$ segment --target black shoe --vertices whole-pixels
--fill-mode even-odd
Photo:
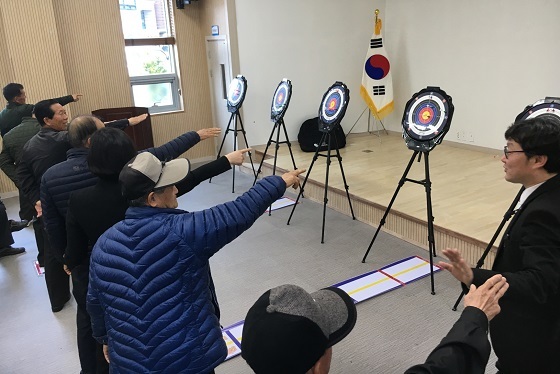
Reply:
[[[20,254],[25,252],[25,248],[21,247],[16,248],[9,246],[8,247],[2,248],[0,250],[0,258],[2,257]]]
[[[62,305],[54,306],[51,307],[53,313],[56,313],[62,310],[67,302],[70,300],[71,296],[69,294],[67,299]]]
[[[29,226],[29,221],[27,220],[17,221],[13,220],[9,220],[10,226],[10,231],[13,232],[19,231]]]

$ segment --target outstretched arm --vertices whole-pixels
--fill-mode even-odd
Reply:
[[[231,169],[231,165],[241,165],[244,159],[244,155],[252,149],[246,148],[232,152],[215,160],[205,164],[195,169],[190,171],[186,178],[182,181],[176,184],[178,191],[177,196],[181,196],[195,188],[201,182],[216,176]]]
[[[495,275],[477,289],[474,285],[471,285],[470,290],[464,301],[465,308],[459,319],[441,342],[431,353],[424,364],[414,366],[407,370],[404,374],[420,374],[453,373],[461,374],[484,373],[490,354],[490,344],[487,337],[488,321],[500,312],[500,308],[498,302],[508,289],[508,285],[505,278],[500,275]]]
[[[186,215],[178,215],[176,225],[179,235],[189,235],[190,246],[200,249],[200,255],[208,258],[228,243],[234,240],[252,225],[274,201],[283,195],[287,187],[297,188],[299,184],[299,175],[306,170],[296,170],[280,176],[270,176],[263,179],[236,200],[221,204],[205,210]]]

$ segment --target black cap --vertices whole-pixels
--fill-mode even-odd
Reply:
[[[357,314],[353,299],[341,289],[329,287],[310,294],[300,287],[293,285],[284,285],[272,289],[264,293],[249,310],[244,323],[242,338],[242,356],[256,373],[290,373],[294,374],[305,373],[322,357],[326,350],[346,337],[352,330],[356,322]]]

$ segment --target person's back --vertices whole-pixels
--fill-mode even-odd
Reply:
[[[30,104],[20,104],[12,102],[9,102],[5,108],[0,112],[0,134],[3,136],[12,129],[19,125],[22,121],[24,117],[31,117],[33,111],[34,105]]]
[[[107,274],[116,274],[110,259],[118,259],[120,269],[118,278],[110,275],[108,279],[120,285],[108,300],[105,296],[102,301],[106,305],[109,324],[114,331],[110,348],[117,353],[111,361],[116,367],[141,372],[202,372],[213,362],[221,361],[225,358],[226,350],[221,339],[218,320],[215,315],[212,304],[208,302],[208,254],[203,253],[203,248],[196,248],[178,228],[184,225],[191,225],[195,222],[185,222],[184,212],[143,207],[129,209],[126,219],[107,231],[97,242],[92,253],[91,277],[99,280],[99,290],[112,287],[103,280]],[[125,323],[116,324],[119,313],[125,313],[134,316]],[[131,360],[127,358],[126,350],[131,350],[136,353]],[[133,303],[134,307],[128,308],[127,303]]]
[[[227,351],[212,301],[209,272],[209,258],[251,226],[270,204],[283,194],[287,185],[295,184],[300,170],[282,178],[277,176],[267,177],[235,201],[226,203],[198,212],[190,213],[177,209],[175,184],[184,179],[187,173],[158,189],[155,184],[173,177],[173,167],[184,165],[174,170],[185,170],[186,160],[176,160],[163,164],[150,154],[141,153],[122,170],[120,178],[125,192],[132,205],[127,211],[125,219],[106,231],[98,240],[92,252],[87,307],[92,320],[93,334],[98,341],[108,345],[112,371],[192,373],[209,373],[226,357]],[[131,189],[142,190],[134,196],[130,194]],[[141,172],[145,165],[151,177]]]
[[[40,200],[40,185],[41,179],[44,174],[50,167],[59,163],[66,159],[66,152],[72,147],[68,141],[67,131],[57,131],[43,127],[37,134],[26,143],[23,149],[23,154],[17,172],[19,184],[32,203]]]
[[[226,348],[221,337],[219,323],[210,300],[208,277],[209,259],[214,253],[250,226],[259,215],[261,204],[264,212],[267,203],[253,204],[259,194],[266,195],[276,190],[281,180],[274,183],[260,182],[253,193],[239,198],[235,203],[231,202],[201,212],[189,213],[176,209],[155,209],[151,207],[131,207],[127,211],[125,220],[118,223],[100,237],[92,252],[90,279],[95,280],[97,290],[112,289],[110,297],[102,297],[106,308],[110,328],[116,330],[111,335],[114,343],[110,349],[116,351],[114,362],[116,366],[134,370],[139,369],[152,371],[198,373],[225,358]],[[116,323],[119,314],[124,312],[136,316],[125,323]],[[133,362],[126,358],[129,348],[138,354]],[[135,305],[133,309],[128,308],[129,302]],[[117,270],[114,266],[115,260],[119,263]],[[115,283],[120,286],[115,288],[110,285]]]
[[[36,119],[32,117],[27,117],[23,119],[21,123],[3,136],[3,146],[2,153],[7,152],[15,165],[19,164],[23,153],[23,147],[28,141],[40,131],[41,127]]]
[[[26,94],[23,85],[16,83],[8,83],[3,89],[3,95],[7,102],[6,106],[0,113],[0,134],[2,137],[12,129],[19,125],[25,117],[31,117],[35,105],[26,103]],[[52,99],[54,101],[61,104],[63,106],[69,103],[80,100],[81,94],[74,94]]]

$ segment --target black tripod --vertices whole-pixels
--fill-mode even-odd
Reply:
[[[230,131],[233,131],[234,137],[233,151],[237,151],[237,137],[239,130],[242,134],[245,142],[248,148],[249,146],[246,137],[246,132],[245,132],[242,120],[238,110],[235,110],[231,115],[228,122],[228,126],[225,132],[217,155],[217,159],[219,159],[227,136]],[[232,193],[234,193],[235,183],[235,166],[231,169],[233,169],[232,185]],[[254,175],[256,176],[252,158],[250,150],[248,153]],[[239,129],[237,122],[239,119]],[[233,127],[231,126],[233,122]],[[210,177],[210,182],[212,180]]]
[[[476,268],[481,268],[484,264],[484,262],[488,254],[491,250],[498,236],[502,230],[505,225],[514,214],[516,212],[515,208],[525,188],[523,186],[514,199],[512,203],[504,215],[502,220],[496,231],[491,239],[489,243],[476,265]],[[456,301],[452,309],[453,311],[457,310],[458,305],[465,294],[464,290],[463,290]]]
[[[278,151],[280,144],[287,144],[288,148],[291,158],[294,169],[297,169],[294,158],[291,148],[291,143],[289,140],[287,132],[283,118],[279,118],[275,123],[269,138],[266,146],[260,163],[256,173],[253,185],[257,183],[258,176],[261,172],[262,166],[266,156],[269,147],[271,143],[275,143],[275,149],[273,167],[272,174],[274,175],[276,171]],[[279,141],[280,135],[280,129],[282,128],[286,141]],[[276,132],[276,140],[272,140],[275,130]],[[269,211],[269,217],[272,210],[270,206]]]
[[[303,195],[305,186],[310,175],[314,164],[320,155],[327,158],[325,183],[324,190],[324,198],[322,222],[322,230],[321,243],[324,243],[325,218],[326,210],[326,206],[328,201],[327,197],[329,174],[331,159],[331,132],[324,128],[323,134],[319,142],[311,164],[309,168],[293,208],[288,220],[287,223],[289,225],[298,202],[301,196]],[[353,220],[356,220],[353,210],[349,193],[349,187],[347,184],[342,164],[342,158],[339,151],[336,137],[334,137],[336,144],[336,157],[339,163],[342,176]],[[327,144],[327,154],[323,154],[319,153],[322,144]]]
[[[386,218],[395,200],[400,189],[406,181],[422,185],[425,186],[427,207],[428,239],[428,246],[430,261],[431,293],[435,295],[433,268],[433,257],[436,256],[435,247],[435,241],[433,221],[434,219],[432,212],[431,193],[431,183],[429,173],[429,151],[425,152],[415,151],[414,152],[400,180],[392,198],[386,210],[363,258],[361,263],[364,263],[381,228],[385,223]],[[425,179],[421,180],[414,180],[406,177],[416,156],[418,155],[418,163],[421,159],[423,153],[424,154],[425,174]]]

